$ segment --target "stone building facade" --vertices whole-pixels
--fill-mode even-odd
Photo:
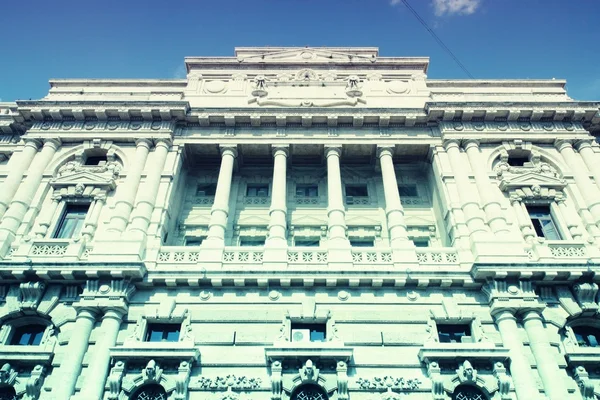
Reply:
[[[0,105],[0,399],[34,400],[260,400],[449,400],[593,400],[600,395],[600,329],[598,288],[600,255],[600,148],[594,139],[600,132],[599,103],[572,101],[561,80],[428,80],[428,58],[380,57],[376,48],[237,48],[234,57],[186,57],[186,80],[52,80],[46,98]]]

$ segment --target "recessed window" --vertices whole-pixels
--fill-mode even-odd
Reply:
[[[326,342],[326,323],[303,324],[305,323],[291,323],[291,342]]]
[[[200,246],[206,238],[206,236],[202,236],[198,237],[186,237],[185,240],[185,246],[190,246],[188,247],[196,246]]]
[[[352,247],[373,247],[374,245],[374,239],[370,238],[359,238],[361,239],[355,238],[356,239],[351,238],[349,240]]]
[[[542,237],[549,240],[560,240],[561,238],[552,218],[551,212],[549,206],[527,206],[527,209],[534,228],[538,237]]]
[[[422,247],[420,248],[429,247],[429,239],[427,238],[411,238],[411,239],[416,247]]]
[[[247,184],[246,196],[249,197],[268,197],[269,193],[269,189],[268,185],[258,184],[249,184],[248,186]]]
[[[89,166],[97,166],[107,162],[107,158],[105,154],[100,156],[88,156],[85,161],[84,165]]]
[[[580,326],[578,327],[572,327],[573,331],[577,340],[578,345],[581,347],[599,347],[600,339],[600,330],[595,328],[584,326]]]
[[[298,237],[300,238],[295,238],[294,242],[295,246],[304,247],[318,247],[320,244],[320,238],[316,237]]]
[[[67,204],[53,236],[55,238],[63,239],[76,237],[80,232],[83,227],[86,216],[89,209],[89,205]]]
[[[521,156],[522,157],[513,156],[509,156],[507,163],[511,166],[518,167],[522,167],[526,164],[525,163],[529,162],[529,158]]]
[[[203,197],[211,196],[215,196],[216,190],[216,184],[212,183],[210,184],[201,184],[197,185],[196,194],[196,196]]]
[[[146,339],[147,342],[176,342],[179,340],[180,330],[181,325],[179,324],[150,323],[149,323],[147,328]]]
[[[400,197],[418,197],[417,185],[398,185],[398,189]]]
[[[367,185],[346,185],[345,189],[346,191],[346,196],[359,197],[366,197],[368,196],[368,192]]]
[[[318,197],[318,186],[316,185],[297,185],[296,188],[296,196],[301,197]]]
[[[12,345],[38,345],[41,343],[44,333],[47,327],[43,325],[24,325],[22,326],[16,327],[10,343]]]
[[[437,324],[438,335],[440,343],[461,343],[463,337],[471,337],[471,330],[469,324],[441,324]]]
[[[253,247],[260,246],[264,246],[266,238],[264,237],[240,237],[239,241],[239,245],[242,246],[248,246]]]

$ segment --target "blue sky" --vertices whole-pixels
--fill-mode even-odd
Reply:
[[[0,10],[0,25],[2,32],[0,43],[0,100],[7,101],[42,97],[48,92],[50,78],[171,78],[184,76],[183,57],[188,56],[233,55],[234,46],[378,46],[382,56],[430,56],[429,78],[466,78],[465,74],[437,44],[399,0],[222,0],[218,1],[116,0],[30,0],[26,1],[3,1]],[[408,0],[412,5],[454,52],[475,78],[566,78],[569,96],[579,100],[600,100],[600,0]]]

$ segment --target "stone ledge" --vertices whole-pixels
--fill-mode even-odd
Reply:
[[[298,343],[279,343],[271,347],[265,347],[265,357],[268,363],[278,360],[303,360],[310,359],[314,361],[321,360],[336,361],[345,361],[347,364],[353,356],[353,348],[347,347],[340,343],[308,343],[303,345]]]
[[[567,349],[566,353],[566,357],[569,363],[591,363],[596,364],[600,363],[600,348],[582,348],[581,347],[571,350]]]
[[[112,359],[128,361],[133,360],[169,360],[188,361],[192,363],[199,360],[200,354],[199,349],[191,342],[168,342],[162,343],[141,342],[137,343],[129,343],[125,346],[110,348],[110,355]]]
[[[36,365],[40,364],[45,365],[49,365],[53,358],[54,354],[53,347],[49,349],[45,346],[32,346],[10,345],[0,346],[0,359],[2,362],[6,362],[18,364],[27,364]]]
[[[420,361],[426,363],[444,361],[455,361],[468,359],[471,360],[494,360],[503,361],[509,358],[509,350],[501,347],[495,347],[492,343],[469,344],[452,344],[438,344],[425,347],[419,350],[418,356]]]

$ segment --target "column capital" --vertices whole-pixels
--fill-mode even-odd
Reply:
[[[538,320],[542,322],[543,322],[543,319],[539,311],[535,309],[527,309],[521,313],[522,317],[522,321],[524,322],[532,320]]]
[[[394,153],[395,147],[396,146],[384,145],[377,145],[377,155],[380,159],[383,156],[388,156],[392,157]]]
[[[91,320],[95,323],[98,313],[97,309],[87,306],[81,306],[73,305],[77,313],[77,317],[75,318],[85,318]]]
[[[237,145],[220,145],[219,148],[222,156],[226,155],[230,155],[236,158],[238,154]]]
[[[49,139],[44,139],[44,143],[43,146],[46,147],[50,147],[54,149],[52,150],[57,150],[59,149],[62,143],[60,139],[58,138],[47,138]]]
[[[447,150],[451,148],[456,148],[460,149],[460,140],[456,139],[448,139],[443,142],[443,147]]]
[[[127,310],[122,308],[108,308],[104,310],[104,314],[102,317],[103,321],[105,319],[113,319],[119,321],[117,322],[121,322],[124,316],[127,312]]]
[[[581,149],[586,148],[591,148],[593,145],[593,139],[582,139],[584,140],[579,140],[575,142],[575,146],[578,151],[581,151]]]
[[[336,155],[339,157],[341,157],[342,150],[342,146],[340,145],[325,145],[324,148],[325,152],[325,156],[326,158],[330,156],[331,155]]]
[[[504,320],[511,320],[516,321],[516,318],[514,314],[514,311],[509,309],[502,309],[491,315],[494,319],[495,323],[498,323]]]
[[[573,142],[572,140],[558,139],[556,140],[555,140],[554,144],[558,151],[561,151],[566,148],[573,148]]]
[[[272,154],[274,158],[277,155],[283,155],[286,157],[290,156],[289,155],[289,144],[280,144],[276,145],[272,145]]]
[[[481,142],[477,139],[468,139],[464,141],[463,142],[463,147],[466,151],[467,150],[471,148],[479,149],[480,143]]]
[[[157,147],[162,146],[160,147],[165,147],[167,150],[170,149],[170,148],[172,144],[172,140],[169,138],[162,138],[158,139],[155,139],[154,142],[154,146]]]
[[[147,147],[145,148],[150,149],[153,145],[152,141],[150,139],[140,138],[135,141],[136,148],[143,147]]]
[[[24,145],[28,147],[31,147],[37,150],[42,146],[42,142],[38,139],[31,138],[27,138],[25,139],[24,140],[25,144]]]

